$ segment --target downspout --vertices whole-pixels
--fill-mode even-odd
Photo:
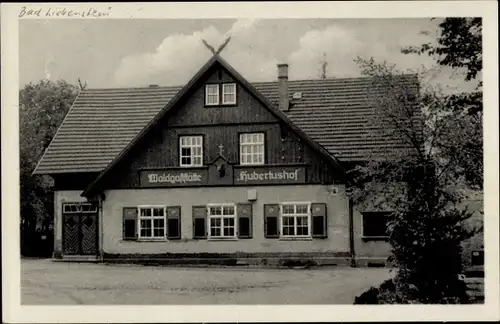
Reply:
[[[54,189],[53,196],[54,200],[53,205],[54,205],[53,210],[54,217],[53,226],[53,249],[52,258],[57,259],[62,258],[62,234],[60,236],[58,231],[60,226],[62,226],[62,205],[60,209],[58,205],[57,194],[57,190]],[[54,182],[54,188],[58,188],[55,185],[55,179]],[[61,232],[62,233],[62,229]]]
[[[351,267],[356,267],[356,258],[354,240],[354,224],[353,219],[354,221],[353,212],[353,203],[351,198],[348,198],[348,202],[349,222],[349,243],[350,253],[351,263]]]
[[[103,240],[104,236],[103,229],[103,201],[105,200],[105,196],[104,193],[102,193],[98,195],[98,219],[99,229],[98,250],[98,257],[100,261],[103,261],[104,256],[103,247]]]

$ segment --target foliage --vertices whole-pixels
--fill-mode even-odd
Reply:
[[[20,186],[21,208],[21,228],[22,238],[26,239],[29,235],[33,235],[37,224],[43,227],[50,227],[51,217],[53,213],[53,193],[51,187],[51,178],[42,176],[32,175],[38,161],[49,144],[76,97],[79,88],[64,81],[52,81],[44,80],[34,84],[26,84],[19,93],[20,141]]]
[[[401,76],[401,72],[386,63],[379,64],[372,60],[357,59],[358,64],[362,67],[364,74],[371,76],[374,81],[367,96],[373,102],[372,129],[377,129],[372,136],[396,140],[390,144],[390,151],[374,150],[372,159],[363,165],[359,165],[352,171],[353,181],[349,193],[354,202],[368,209],[392,211],[389,222],[392,259],[398,269],[395,281],[396,295],[401,293],[405,300],[412,303],[441,303],[453,300],[463,301],[464,292],[458,276],[462,271],[460,242],[478,233],[479,228],[465,228],[464,223],[473,213],[457,206],[464,200],[463,188],[466,182],[467,174],[475,171],[478,165],[470,166],[470,156],[478,156],[474,146],[482,135],[482,131],[477,130],[481,119],[464,111],[453,111],[448,108],[449,100],[437,89],[423,85],[416,76]]]
[[[378,288],[372,287],[355,298],[354,304],[420,304],[423,303],[414,297],[414,296],[417,291],[417,287],[411,284],[408,284],[396,277],[397,278],[385,280]],[[451,294],[455,297],[448,297],[440,299],[440,304],[452,304],[467,303],[468,298],[465,292],[466,290],[466,284],[462,281],[458,281],[454,288],[456,290]]]
[[[459,113],[466,113],[472,117],[466,123],[478,134],[474,135],[475,142],[469,142],[464,153],[468,157],[458,160],[463,163],[460,167],[465,170],[464,175],[468,185],[476,189],[482,189],[483,179],[483,144],[482,132],[482,82],[479,77],[483,67],[482,56],[482,18],[445,18],[439,25],[440,33],[437,40],[437,46],[430,43],[405,48],[401,51],[406,54],[425,54],[435,57],[439,65],[462,69],[466,71],[464,79],[467,81],[478,80],[478,86],[476,90],[470,93],[458,93],[444,96],[445,101],[444,110],[448,112]]]
[[[438,64],[455,68],[465,68],[467,71],[464,79],[468,81],[476,79],[483,66],[482,57],[482,18],[452,18],[445,18],[439,25],[440,34],[437,40],[437,45],[426,43],[416,47],[412,46],[403,49],[402,52],[406,54],[412,53],[421,54],[427,54],[431,56],[435,56]]]

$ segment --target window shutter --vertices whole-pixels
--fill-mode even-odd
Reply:
[[[252,238],[252,204],[248,203],[243,204],[237,204],[238,230],[238,238]]]
[[[311,205],[312,227],[312,238],[327,238],[327,207],[325,203],[313,203]]]
[[[181,207],[179,206],[169,206],[166,208],[167,212],[167,238],[172,240],[173,239],[180,239],[181,237]]]
[[[136,240],[137,238],[137,221],[138,211],[136,207],[124,207],[123,210],[123,239],[126,240]]]
[[[264,204],[264,234],[265,238],[279,238],[279,213],[280,215],[279,208],[279,204]]]
[[[207,226],[206,222],[207,214],[207,210],[206,206],[193,206],[192,212],[193,222],[193,238],[196,239],[203,239],[207,237]]]

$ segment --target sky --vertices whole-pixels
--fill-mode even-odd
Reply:
[[[400,52],[402,47],[436,41],[439,20],[420,19],[282,19],[248,20],[220,19],[216,20],[186,19],[43,20],[21,20],[19,32],[20,68],[20,86],[44,79],[56,80],[61,79],[76,84],[78,78],[87,82],[89,88],[135,87],[156,84],[161,86],[185,84],[213,54],[201,43],[203,38],[216,49],[229,35],[232,39],[221,54],[231,65],[250,81],[268,81],[277,80],[277,63],[288,63],[290,80],[320,78],[322,60],[327,62],[327,77],[359,77],[361,72],[354,60],[358,56],[367,59],[371,57],[380,62],[385,61],[395,65],[400,70],[409,72],[433,67],[437,63],[429,56],[405,55]],[[476,85],[464,82],[460,71],[442,69],[432,75],[432,81],[451,91],[472,89]]]

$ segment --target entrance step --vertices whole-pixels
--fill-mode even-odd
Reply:
[[[53,259],[54,261],[65,262],[69,261],[74,262],[100,262],[100,258],[99,260],[98,256],[92,255],[63,255],[61,259]]]

